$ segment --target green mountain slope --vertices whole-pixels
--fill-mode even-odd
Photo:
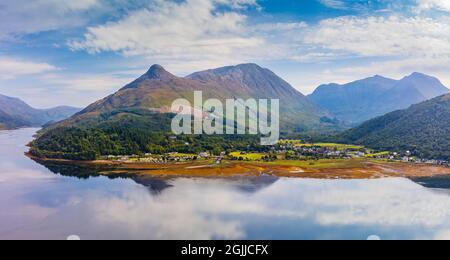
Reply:
[[[204,99],[214,98],[224,101],[228,99],[239,98],[246,99],[251,98],[280,99],[280,122],[282,130],[286,132],[302,132],[314,130],[331,130],[338,126],[331,120],[326,120],[329,115],[312,103],[303,95],[268,69],[264,69],[254,64],[244,64],[236,66],[195,73],[185,78],[175,76],[158,65],[152,66],[149,71],[138,79],[121,89],[116,93],[96,102],[85,109],[70,121],[65,122],[70,124],[76,121],[81,121],[86,118],[99,115],[99,113],[128,108],[139,108],[164,113],[170,112],[170,108],[173,101],[180,98],[188,99],[193,105],[193,91],[202,91]]]
[[[77,124],[62,126],[52,126],[41,132],[39,137],[32,142],[30,153],[38,157],[78,160],[93,160],[102,155],[126,155],[150,153],[155,154],[161,154],[169,152],[192,153],[198,154],[203,151],[210,151],[218,156],[223,150],[243,149],[259,146],[260,139],[256,136],[243,136],[227,135],[215,136],[199,135],[195,136],[185,135],[174,137],[171,131],[170,126],[173,114],[157,112],[136,108],[134,109],[121,109],[102,113],[97,117],[89,117],[75,123]]]
[[[154,65],[142,76],[113,94],[92,104],[72,117],[49,127],[42,131],[40,137],[34,142],[32,151],[35,155],[49,157],[77,159],[92,159],[100,155],[120,154],[157,153],[174,151],[183,152],[195,152],[206,151],[220,152],[224,150],[259,146],[260,141],[259,137],[226,135],[222,136],[181,136],[174,140],[170,128],[171,119],[174,115],[170,110],[173,100],[184,98],[193,102],[194,91],[203,91],[203,99],[213,98],[221,100],[237,98],[247,99],[249,98],[280,99],[280,120],[282,131],[286,133],[297,133],[309,131],[331,131],[337,127],[337,123],[329,118],[327,114],[308,101],[306,97],[272,72],[253,64],[242,65],[195,73],[185,78],[175,76],[158,65]]]
[[[450,160],[450,93],[413,106],[405,110],[396,111],[369,121],[356,128],[350,130],[339,136],[339,141],[365,145],[373,148],[403,152],[408,150],[412,152],[416,155],[424,158],[443,159]]]
[[[303,132],[313,130],[317,130],[322,131],[335,128],[337,125],[331,123],[330,115],[320,108],[308,100],[308,98],[296,90],[288,83],[269,70],[260,67],[254,64],[243,64],[236,66],[232,66],[199,72],[189,75],[187,78],[202,82],[206,84],[215,86],[230,93],[226,98],[245,98],[266,99],[271,98],[280,100],[280,120],[282,131],[287,132]]]

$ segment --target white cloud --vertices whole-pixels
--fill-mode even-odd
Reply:
[[[218,11],[219,6],[226,5],[232,8],[245,6],[249,4],[254,4],[254,1],[242,0],[237,1],[213,0],[188,0],[183,2],[163,1],[157,1],[147,9],[132,12],[121,20],[99,26],[89,28],[83,40],[72,41],[68,44],[75,50],[86,50],[92,53],[107,51],[119,52],[127,56],[141,56],[148,57],[159,63],[176,65],[181,62],[187,67],[225,65],[237,59],[241,60],[254,49],[263,45],[264,41],[260,38],[249,36],[245,26],[246,16],[232,10],[224,11]]]
[[[45,63],[41,63],[30,61],[9,57],[4,57],[0,56],[0,79],[13,79],[19,76],[24,75],[37,74],[57,70],[57,68],[49,64]]]
[[[222,5],[229,6],[236,9],[241,9],[245,8],[249,6],[258,6],[257,1],[258,0],[212,0],[215,2]]]
[[[19,97],[27,103],[38,108],[44,108],[53,107],[61,105],[68,105],[80,107],[84,107],[113,93],[132,81],[145,72],[146,70],[104,73],[95,72],[91,73],[72,73],[68,71],[58,70],[14,79],[12,78],[2,78],[0,74],[0,93],[6,95]]]
[[[13,91],[22,97],[26,97],[26,101],[38,107],[51,107],[64,104],[80,107],[86,106],[113,93],[134,80],[143,73],[129,74],[124,75],[119,72],[115,73],[94,73],[90,74],[86,73],[51,73],[40,75],[35,79],[37,83],[30,85],[30,81],[20,88],[17,88]]]
[[[447,19],[435,20],[430,18],[416,17],[409,18],[398,16],[392,16],[388,17],[370,17],[366,18],[354,17],[343,17],[321,21],[319,25],[307,32],[304,38],[304,42],[329,51],[347,53],[365,57],[390,56],[425,56],[446,55],[450,55],[450,24]]]
[[[450,12],[450,1],[446,0],[417,0],[417,5],[415,8],[415,10],[419,12],[428,10],[435,9],[443,11],[447,11]]]
[[[450,65],[448,61],[450,56],[450,20],[446,18],[407,17],[396,15],[385,17],[342,17],[324,20],[315,25],[310,25],[289,34],[292,44],[288,50],[291,54],[288,59],[303,63],[313,63],[317,68],[313,73],[302,71],[301,76],[287,78],[300,87],[302,91],[308,93],[312,92],[318,85],[330,82],[345,83],[377,74],[395,78],[400,78],[415,71],[422,72],[436,76],[442,80],[445,85],[450,86],[450,80],[447,69]],[[297,34],[297,38],[292,37]]]
[[[348,77],[352,75],[361,78],[374,75],[376,74],[383,75],[395,78],[401,78],[413,72],[421,72],[436,76],[449,86],[450,86],[450,79],[448,75],[448,68],[450,65],[450,60],[438,58],[409,58],[405,59],[371,62],[367,62],[365,66],[353,66],[328,70],[324,73],[330,76],[335,75],[339,75]]]
[[[146,6],[151,2],[162,1],[160,0],[58,0],[36,0],[32,1],[26,0],[16,0],[14,1],[2,1],[0,5],[0,17],[2,17],[2,23],[0,23],[0,39],[7,39],[19,37],[25,35],[43,32],[75,28],[85,28],[88,24],[95,23],[105,18],[109,20],[117,18],[130,11],[137,10]],[[247,0],[236,0],[236,5],[243,6],[242,2]]]
[[[398,1],[392,0],[370,0],[372,1],[364,0],[354,0],[350,1],[346,0],[318,0],[321,4],[329,8],[340,10],[348,11],[352,11],[360,13],[377,12],[382,12],[391,11],[396,8],[398,8]]]
[[[75,1],[67,0],[37,0],[32,3],[32,5],[46,7],[51,6],[57,10],[59,12],[82,11],[87,10],[95,6],[98,6],[100,1],[98,0],[79,0]]]
[[[308,24],[302,21],[250,23],[243,9],[259,7],[256,0],[187,0],[179,1],[157,0],[89,0],[75,1],[39,0],[28,3],[24,0],[3,2],[0,14],[5,22],[0,24],[0,37],[5,34],[20,34],[85,25],[93,14],[98,17],[108,11],[109,22],[87,28],[84,37],[69,41],[72,50],[83,50],[91,53],[116,52],[128,57],[132,56],[144,67],[154,63],[160,63],[179,75],[208,68],[245,62],[254,62],[268,64],[281,61],[291,64],[323,64],[322,68],[309,74],[302,72],[302,78],[294,71],[287,79],[309,93],[315,86],[328,81],[344,82],[375,74],[399,77],[414,71],[421,71],[439,76],[446,84],[450,82],[442,68],[447,67],[450,54],[450,19],[445,17],[426,18],[424,13],[416,13],[417,16],[408,17],[397,14],[382,16],[374,11],[368,16],[352,17],[348,16],[323,20],[317,24]],[[47,75],[50,87],[60,82],[60,86],[72,91],[83,89],[98,92],[115,89],[125,82],[116,76],[106,75],[93,76],[89,75],[58,76],[52,79]],[[0,59],[0,77],[4,78],[18,73],[13,71],[35,69],[38,73],[52,71],[51,64],[35,64],[2,71]],[[363,1],[321,0],[322,4],[338,9],[354,9],[366,6]],[[424,10],[436,9],[445,10],[449,1],[429,0],[417,0],[417,9]],[[368,58],[362,62],[345,63],[361,58]],[[383,1],[391,5],[399,1]],[[118,15],[115,11],[127,10]]]
[[[113,91],[119,89],[136,78],[121,77],[117,75],[113,74],[99,74],[95,75],[83,74],[47,74],[40,77],[47,85],[52,86],[57,86],[66,90],[77,91],[90,91],[94,92],[101,91]]]
[[[450,87],[450,76],[447,68],[450,68],[450,60],[444,57],[424,58],[419,57],[415,58],[384,59],[380,61],[369,61],[365,59],[358,62],[346,63],[342,64],[331,61],[317,62],[325,58],[310,57],[317,61],[313,62],[317,67],[311,70],[300,69],[286,74],[284,78],[288,79],[305,94],[310,94],[321,84],[333,83],[344,84],[357,80],[378,75],[396,79],[400,79],[414,72],[421,72],[438,78],[445,86]],[[306,63],[304,66],[308,66]]]
[[[83,25],[87,22],[87,11],[95,7],[99,7],[102,0],[79,0],[75,1],[69,0],[37,0],[33,1],[23,0],[16,0],[14,1],[2,1],[0,11],[0,17],[2,17],[2,21],[0,24],[0,37],[19,36],[25,34],[33,33],[71,27],[75,27]]]
[[[345,9],[347,8],[347,4],[343,1],[339,0],[319,0],[320,3],[328,7],[336,9]]]
[[[74,50],[86,50],[92,53],[109,51],[121,53],[126,56],[141,56],[153,63],[161,63],[178,72],[185,72],[201,69],[250,61],[254,62],[280,60],[300,62],[330,62],[342,59],[365,57],[432,57],[450,55],[450,22],[448,18],[435,19],[418,16],[408,17],[398,15],[362,17],[352,17],[348,16],[323,20],[317,24],[307,24],[301,21],[289,22],[249,24],[245,15],[234,9],[256,4],[255,0],[187,0],[182,2],[164,1],[156,1],[149,8],[133,12],[119,21],[88,28],[84,38],[72,41],[68,44]],[[332,0],[323,1],[325,5],[345,8],[343,1]],[[218,11],[219,4],[231,7],[226,11]]]

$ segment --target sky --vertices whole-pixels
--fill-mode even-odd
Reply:
[[[153,64],[161,64],[169,71],[179,76],[184,76],[196,71],[243,63],[255,63],[270,69],[283,78],[304,94],[309,94],[319,85],[332,82],[344,83],[376,75],[399,79],[414,72],[422,72],[438,77],[445,85],[450,86],[450,34],[450,0],[201,0],[0,0],[0,94],[17,97],[38,108],[45,108],[60,105],[69,105],[83,107],[116,91],[142,74]]]

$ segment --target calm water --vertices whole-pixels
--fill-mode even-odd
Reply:
[[[97,177],[78,169],[61,170],[50,167],[53,171],[71,175],[80,175],[84,178],[73,177],[56,174],[24,156],[25,144],[31,140],[36,129],[26,129],[14,131],[0,131],[0,239],[65,239],[70,235],[77,235],[84,239],[364,239],[374,234],[384,239],[431,239],[450,238],[450,193],[439,187],[439,183],[449,183],[448,180],[431,180],[423,179],[416,182],[407,179],[357,180],[346,181],[342,180],[280,179],[266,177],[247,179],[212,179],[190,178],[156,179],[134,177],[134,179]]]

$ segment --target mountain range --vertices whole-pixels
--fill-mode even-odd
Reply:
[[[446,95],[423,102],[425,100],[450,91],[437,79],[417,72],[398,81],[378,76],[343,85],[332,84],[319,87],[314,94],[306,97],[271,71],[254,64],[243,64],[193,73],[185,77],[178,77],[168,72],[161,65],[153,65],[145,74],[116,92],[90,105],[73,116],[44,129],[33,143],[31,153],[39,157],[92,160],[101,155],[111,155],[172,152],[195,153],[206,150],[219,152],[240,148],[257,147],[260,140],[246,136],[180,136],[174,140],[170,128],[172,115],[170,107],[173,101],[182,97],[193,103],[193,91],[202,91],[204,99],[213,98],[221,100],[237,98],[275,98],[280,99],[280,118],[282,134],[320,133],[330,134],[333,130],[342,129],[341,121],[333,119],[333,113],[340,119],[355,123],[387,113],[387,115],[373,119],[357,127],[337,136],[338,142],[362,144],[375,149],[401,150],[408,149],[423,157],[450,158],[448,150],[450,141],[447,137],[450,124],[450,95]],[[415,102],[420,104],[411,106]]]
[[[312,131],[333,131],[340,126],[329,114],[310,102],[307,98],[274,73],[255,64],[243,64],[194,73],[186,77],[178,77],[168,72],[161,65],[154,65],[143,75],[113,94],[90,105],[80,112],[68,119],[53,125],[40,132],[38,137],[32,144],[30,153],[38,157],[44,157],[83,160],[92,160],[102,155],[117,155],[150,153],[159,154],[168,152],[197,153],[206,150],[218,155],[223,151],[253,147],[261,147],[259,136],[250,136],[224,135],[216,136],[200,135],[196,136],[186,135],[177,136],[174,140],[171,130],[171,120],[174,116],[171,110],[172,102],[183,97],[194,104],[194,91],[202,91],[204,100],[211,98],[218,99],[223,102],[227,99],[246,99],[250,98],[280,99],[280,125],[282,134],[301,133]]]
[[[380,76],[376,76],[342,85],[336,84],[321,85],[308,97],[312,102],[328,111],[340,120],[356,125],[368,120],[396,110],[405,109],[414,104],[416,104],[450,92],[437,78],[419,73],[414,73],[400,80],[391,79]]]
[[[67,125],[76,122],[82,122],[97,117],[102,113],[126,109],[143,109],[165,113],[169,113],[173,101],[180,98],[188,99],[193,104],[193,97],[194,91],[202,91],[204,99],[214,98],[223,101],[230,99],[239,98],[245,100],[249,98],[280,99],[280,123],[283,132],[302,132],[315,130],[334,129],[337,124],[330,119],[329,114],[310,102],[307,97],[302,94],[274,73],[255,64],[241,64],[243,65],[225,67],[217,69],[197,72],[186,77],[178,77],[168,72],[161,65],[154,65],[143,75],[117,92],[92,104],[72,118],[62,123]]]
[[[360,126],[345,132],[339,136],[338,141],[365,145],[369,147],[383,150],[404,151],[409,150],[415,155],[425,158],[441,159],[450,160],[450,138],[448,133],[450,133],[450,93],[412,106],[405,110],[399,110],[377,118],[368,121]]]
[[[13,129],[23,127],[39,127],[52,122],[56,122],[67,118],[82,110],[80,109],[66,106],[62,106],[49,109],[36,109],[30,106],[23,101],[17,98],[7,97],[9,96],[0,95],[0,129]]]

